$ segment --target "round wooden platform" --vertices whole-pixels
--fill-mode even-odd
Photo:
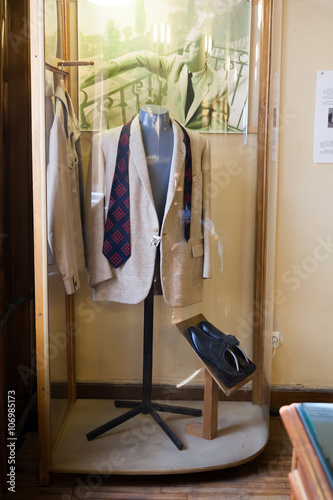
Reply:
[[[72,408],[61,436],[53,453],[51,471],[64,473],[117,474],[129,475],[174,474],[226,468],[249,461],[260,453],[266,445],[269,436],[268,425],[268,415],[262,407],[253,405],[249,402],[219,402],[218,434],[215,439],[207,440],[185,434],[185,426],[190,422],[201,421],[202,417],[191,417],[165,413],[160,414],[184,445],[183,450],[179,451],[150,415],[139,415],[91,441],[87,440],[86,433],[122,414],[125,410],[116,408],[112,400],[78,400]],[[169,404],[200,408],[203,403],[195,402],[174,401]]]

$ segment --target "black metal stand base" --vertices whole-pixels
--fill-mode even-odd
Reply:
[[[179,450],[183,450],[183,444],[160,416],[157,411],[194,416],[202,416],[202,410],[196,409],[156,403],[151,402],[152,382],[152,361],[153,339],[153,307],[154,295],[152,286],[144,305],[144,337],[143,370],[142,402],[126,401],[115,401],[115,407],[131,408],[126,413],[106,423],[85,435],[89,441],[114,428],[139,414],[150,414]]]
[[[183,450],[183,444],[156,411],[161,411],[196,416],[201,416],[202,412],[199,410],[154,403],[149,403],[146,405],[143,403],[116,401],[115,404],[116,407],[129,407],[134,406],[129,411],[92,431],[86,434],[89,441],[95,438],[113,428],[123,423],[141,413],[144,414],[150,414],[179,450]]]

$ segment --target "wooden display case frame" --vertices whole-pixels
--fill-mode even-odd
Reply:
[[[46,212],[45,187],[46,179],[44,123],[45,123],[45,111],[43,78],[45,67],[44,40],[44,26],[43,22],[44,0],[30,0],[32,118],[33,187],[34,211],[35,290],[37,371],[38,375],[37,385],[40,445],[40,480],[42,484],[48,484],[51,459],[50,404],[50,386],[48,360],[48,317],[46,248]],[[252,403],[259,405],[267,403],[264,391],[268,383],[265,379],[264,367],[265,279],[266,225],[267,188],[268,114],[269,78],[270,58],[272,0],[253,0],[252,5],[261,3],[261,26],[258,129],[249,128],[248,133],[258,133],[257,179],[254,274],[255,278],[254,291],[255,296],[253,315],[256,320],[253,327],[253,360],[257,367],[257,371],[252,383]],[[75,353],[75,334],[70,325],[74,325],[74,297],[70,296],[66,298],[68,350],[68,383],[69,403],[73,404],[76,398]],[[69,2],[74,0],[57,0],[62,14],[63,44],[64,58],[69,58],[69,27],[68,22]]]

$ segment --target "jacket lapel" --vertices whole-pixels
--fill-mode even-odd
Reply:
[[[183,138],[183,133],[181,129],[177,123],[173,120],[171,120],[173,131],[173,137],[174,141],[173,146],[173,151],[170,172],[169,182],[166,203],[163,222],[169,210],[174,198],[177,186],[178,186],[180,177],[181,171],[185,164],[185,144]]]
[[[210,89],[210,86],[212,82],[212,75],[207,66],[206,71],[202,77],[199,81],[195,86],[195,94],[194,99],[187,115],[185,125],[189,122],[198,109],[204,101]]]
[[[185,109],[187,90],[188,81],[187,76],[187,72],[188,74],[187,68],[185,64],[184,63],[180,73],[179,82],[179,92],[180,98],[179,109],[177,109],[177,113],[178,113],[176,116],[180,123],[185,123]]]
[[[155,207],[151,186],[150,180],[144,147],[141,131],[139,119],[138,114],[133,120],[131,127],[130,144],[129,143],[130,155],[130,161],[134,162],[136,168],[147,195],[150,201],[153,205]]]
[[[177,123],[173,120],[171,120],[173,131],[173,147],[168,188],[166,203],[164,214],[164,219],[169,210],[175,195],[176,189],[178,185],[181,171],[185,163],[185,144],[183,138],[183,132]],[[149,174],[139,120],[137,115],[133,120],[131,127],[130,146],[131,161],[133,161],[137,170],[142,183],[149,199],[155,210],[155,205],[152,192]]]

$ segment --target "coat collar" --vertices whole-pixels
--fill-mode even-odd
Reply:
[[[186,150],[182,131],[180,127],[175,121],[171,119],[173,134],[173,149],[172,153],[170,173],[164,217],[164,219],[170,207],[175,195],[176,189],[178,185],[182,168],[184,167]],[[147,194],[154,207],[155,207],[151,186],[146,158],[142,136],[139,118],[137,115],[133,120],[131,127],[130,150],[131,155]]]
[[[74,111],[73,105],[69,94],[66,89],[59,85],[58,85],[55,92],[55,97],[61,100],[67,116],[67,120],[68,132],[69,138],[72,134],[73,140],[75,143],[80,136],[80,130],[78,121]]]

